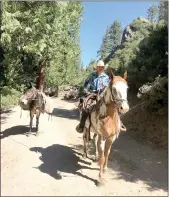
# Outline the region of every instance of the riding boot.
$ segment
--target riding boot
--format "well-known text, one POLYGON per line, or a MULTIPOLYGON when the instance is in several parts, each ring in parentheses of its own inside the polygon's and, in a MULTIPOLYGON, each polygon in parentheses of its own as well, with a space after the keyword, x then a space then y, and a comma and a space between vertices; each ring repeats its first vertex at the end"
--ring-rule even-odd
POLYGON ((88 113, 84 111, 82 113, 81 119, 79 124, 77 125, 76 130, 78 133, 82 133, 84 128, 85 122, 88 116, 88 113))
POLYGON ((127 130, 125 126, 124 125, 120 119, 120 131, 126 131, 127 130))

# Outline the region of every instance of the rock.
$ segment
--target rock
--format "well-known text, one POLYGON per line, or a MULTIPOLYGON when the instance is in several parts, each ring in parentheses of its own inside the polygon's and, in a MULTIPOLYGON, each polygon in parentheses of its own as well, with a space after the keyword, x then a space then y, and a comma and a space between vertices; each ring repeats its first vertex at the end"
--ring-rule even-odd
POLYGON ((49 87, 51 88, 46 88, 44 92, 45 94, 46 95, 51 97, 55 96, 53 97, 58 97, 58 91, 59 93, 58 88, 59 87, 54 87, 56 88, 52 87, 54 88, 49 87))
POLYGON ((144 84, 144 85, 140 87, 137 95, 138 98, 141 98, 143 94, 146 94, 148 92, 152 89, 152 84, 144 84))
POLYGON ((72 99, 76 99, 78 96, 78 91, 75 89, 71 89, 64 95, 64 99, 68 100, 72 99))
POLYGON ((137 30, 137 28, 133 27, 133 25, 132 24, 136 21, 140 21, 145 23, 149 23, 150 21, 147 19, 143 17, 138 17, 137 19, 133 21, 130 25, 127 25, 123 32, 121 44, 122 44, 126 41, 129 41, 132 37, 133 39, 133 37, 135 34, 137 30))

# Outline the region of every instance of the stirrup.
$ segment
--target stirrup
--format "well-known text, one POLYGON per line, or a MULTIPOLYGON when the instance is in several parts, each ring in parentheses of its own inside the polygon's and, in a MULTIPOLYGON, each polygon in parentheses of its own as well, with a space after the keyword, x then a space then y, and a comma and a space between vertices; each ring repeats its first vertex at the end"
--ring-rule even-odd
POLYGON ((122 122, 120 129, 122 131, 126 132, 127 130, 123 123, 122 122))

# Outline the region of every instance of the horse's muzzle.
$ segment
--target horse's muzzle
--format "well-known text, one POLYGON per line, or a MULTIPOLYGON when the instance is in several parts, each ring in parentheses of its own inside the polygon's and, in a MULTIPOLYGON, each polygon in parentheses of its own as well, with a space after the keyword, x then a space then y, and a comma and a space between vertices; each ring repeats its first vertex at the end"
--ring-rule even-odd
POLYGON ((127 101, 123 101, 120 107, 119 106, 119 111, 122 115, 123 114, 129 111, 129 105, 127 101))
POLYGON ((24 99, 22 99, 21 102, 25 105, 29 104, 28 103, 28 100, 24 99))

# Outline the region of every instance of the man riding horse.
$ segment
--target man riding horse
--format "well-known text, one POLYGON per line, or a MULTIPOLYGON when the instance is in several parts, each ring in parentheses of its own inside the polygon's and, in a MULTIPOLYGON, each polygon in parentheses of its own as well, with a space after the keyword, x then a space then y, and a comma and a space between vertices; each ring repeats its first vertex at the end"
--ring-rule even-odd
MULTIPOLYGON (((105 66, 103 61, 101 60, 99 60, 96 66, 97 66, 96 69, 97 71, 92 73, 89 77, 89 78, 85 80, 84 87, 85 89, 89 84, 89 86, 88 90, 89 94, 85 100, 91 100, 93 101, 89 102, 89 105, 92 105, 94 102, 94 100, 97 100, 97 95, 98 95, 103 92, 104 88, 108 86, 109 82, 109 77, 104 71, 105 66)), ((84 128, 85 122, 90 112, 90 110, 83 109, 82 112, 81 116, 80 123, 77 125, 76 130, 78 133, 82 133, 84 128)), ((124 126, 121 121, 121 129, 125 127, 124 126)), ((90 106, 89 107, 90 109, 90 106)))

